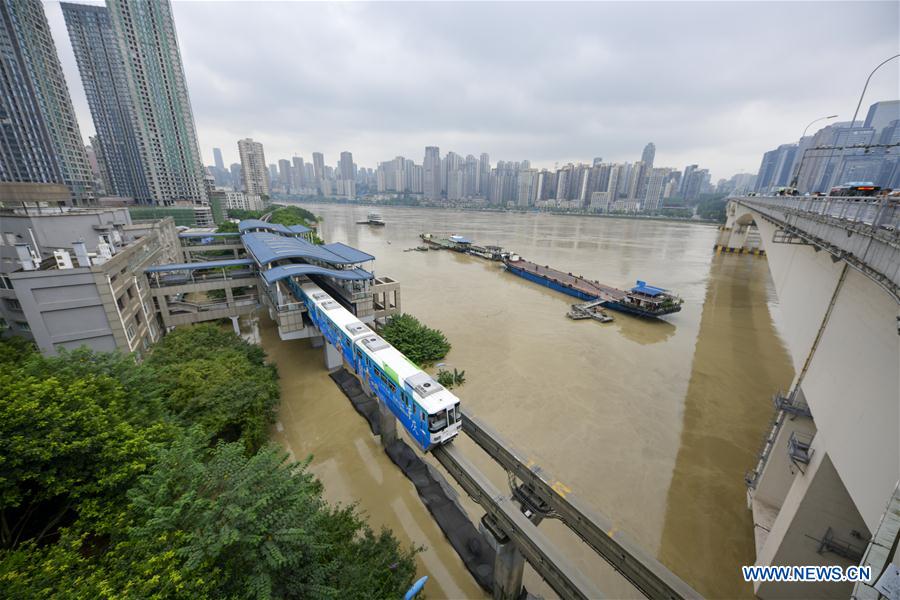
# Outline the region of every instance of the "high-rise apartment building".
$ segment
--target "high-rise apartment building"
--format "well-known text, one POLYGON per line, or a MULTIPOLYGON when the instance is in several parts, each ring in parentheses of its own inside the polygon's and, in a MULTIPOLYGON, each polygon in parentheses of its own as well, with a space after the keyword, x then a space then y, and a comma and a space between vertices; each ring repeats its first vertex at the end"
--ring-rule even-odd
POLYGON ((215 166, 218 170, 223 171, 225 170, 224 165, 221 149, 216 147, 213 148, 214 162, 215 166))
POLYGON ((109 14, 120 48, 126 80, 133 96, 133 122, 146 181, 154 203, 169 204, 176 201, 206 202, 205 177, 190 101, 169 0, 140 1, 136 0, 107 0, 109 14))
POLYGON ((266 167, 263 145, 249 138, 238 140, 238 146, 241 163, 241 175, 243 183, 244 192, 249 195, 269 196, 270 192, 269 183, 269 174, 266 167))
POLYGON ((305 171, 303 158, 295 155, 292 160, 293 166, 293 176, 292 191, 295 193, 300 193, 299 190, 305 186, 305 171))
POLYGON ((479 160, 479 167, 478 188, 475 193, 485 197, 488 193, 490 182, 491 168, 489 155, 486 153, 481 153, 479 160))
POLYGON ((61 3, 63 14, 97 134, 95 148, 102 161, 106 177, 105 190, 108 195, 133 198, 140 203, 153 202, 145 177, 140 150, 134 128, 134 101, 125 76, 125 69, 117 38, 106 7, 80 4, 61 3))
POLYGON ((69 93, 42 4, 39 0, 0 0, 0 120, 0 181, 65 184, 68 188, 76 205, 93 202, 92 175, 69 93))
POLYGON ((650 142, 644 148, 642 154, 641 161, 647 169, 652 169, 655 157, 656 148, 654 143, 650 142))
POLYGON ((426 199, 433 200, 438 200, 441 196, 441 162, 439 152, 439 147, 430 146, 425 148, 425 155, 423 163, 424 179, 424 195, 426 199))
POLYGON ((343 180, 354 180, 353 171, 353 162, 352 153, 348 151, 340 152, 339 173, 339 178, 343 180))

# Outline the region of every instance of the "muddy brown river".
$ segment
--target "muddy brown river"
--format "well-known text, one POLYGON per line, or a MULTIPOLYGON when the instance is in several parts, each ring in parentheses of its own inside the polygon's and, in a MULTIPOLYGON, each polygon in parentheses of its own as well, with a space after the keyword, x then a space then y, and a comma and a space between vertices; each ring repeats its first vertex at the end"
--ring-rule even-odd
MULTIPOLYGON (((740 580, 740 565, 754 562, 752 523, 745 501, 744 472, 752 467, 772 409, 771 394, 790 385, 792 370, 775 324, 777 301, 764 257, 713 254, 716 227, 701 224, 529 214, 504 214, 401 208, 382 208, 386 228, 356 225, 369 211, 364 207, 315 204, 305 206, 324 218, 319 231, 327 241, 341 241, 376 255, 375 272, 401 282, 403 310, 444 331, 453 346, 444 363, 466 372, 466 383, 455 391, 465 404, 539 464, 704 596, 722 598, 752 597, 751 587, 740 580), (573 299, 502 271, 500 264, 447 251, 403 252, 420 244, 418 233, 461 234, 481 244, 497 244, 535 261, 624 289, 639 279, 677 291, 685 300, 683 311, 655 322, 616 313, 613 324, 567 320, 565 313, 573 299)), ((259 339, 281 374, 282 405, 272 437, 299 459, 312 455, 312 469, 323 482, 330 501, 357 504, 374 527, 389 526, 402 541, 426 548, 418 557, 419 572, 431 576, 425 590, 430 598, 485 598, 418 498, 411 483, 396 468, 324 369, 321 349, 312 349, 306 341, 281 342, 266 316, 245 320, 243 330, 259 339)), ((641 597, 559 521, 547 520, 539 527, 610 597, 641 597)), ((467 439, 454 441, 505 490, 505 474, 467 439)), ((556 594, 528 567, 524 581, 529 590, 549 598, 556 594)), ((475 521, 483 514, 467 497, 460 500, 475 521)))

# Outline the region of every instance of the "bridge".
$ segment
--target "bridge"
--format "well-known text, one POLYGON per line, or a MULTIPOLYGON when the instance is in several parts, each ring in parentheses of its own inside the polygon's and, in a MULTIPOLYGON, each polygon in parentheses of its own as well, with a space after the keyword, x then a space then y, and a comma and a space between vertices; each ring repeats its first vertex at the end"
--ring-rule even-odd
MULTIPOLYGON (((773 422, 761 444, 758 464, 747 475, 748 503, 753 515, 757 565, 840 565, 869 564, 878 576, 889 562, 900 563, 897 553, 897 489, 900 473, 900 307, 900 198, 766 196, 733 197, 727 207, 727 219, 716 245, 728 251, 765 252, 778 298, 779 328, 792 359, 796 375, 790 389, 773 395, 773 422)), ((754 584, 758 597, 878 597, 872 586, 848 583, 766 583, 754 584)), ((738 260, 760 260, 750 256, 738 260)))

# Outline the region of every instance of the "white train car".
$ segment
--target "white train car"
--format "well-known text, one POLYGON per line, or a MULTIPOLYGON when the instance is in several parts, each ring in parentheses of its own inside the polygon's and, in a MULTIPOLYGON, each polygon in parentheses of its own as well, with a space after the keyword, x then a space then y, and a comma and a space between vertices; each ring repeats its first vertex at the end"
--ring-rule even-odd
POLYGON ((423 451, 452 440, 461 430, 461 415, 459 411, 459 399, 358 319, 315 284, 307 283, 300 287, 311 319, 326 339, 340 351, 345 361, 361 380, 365 381, 376 397, 388 407, 423 451))

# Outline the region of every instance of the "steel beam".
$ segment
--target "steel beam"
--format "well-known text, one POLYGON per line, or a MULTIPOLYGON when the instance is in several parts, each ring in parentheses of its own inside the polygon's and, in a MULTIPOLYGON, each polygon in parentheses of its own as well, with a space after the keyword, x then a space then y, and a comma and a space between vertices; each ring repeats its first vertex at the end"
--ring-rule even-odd
POLYGON ((451 444, 432 449, 432 454, 471 497, 489 514, 532 566, 562 598, 592 599, 603 597, 594 583, 583 575, 525 516, 511 498, 502 494, 486 476, 464 457, 455 445, 451 444))
POLYGON ((555 515, 643 594, 653 600, 673 600, 687 598, 701 598, 700 594, 675 575, 655 559, 647 555, 633 542, 614 527, 609 519, 592 510, 571 493, 571 488, 551 477, 468 410, 463 410, 463 431, 505 469, 531 488, 537 497, 544 501, 555 515))

